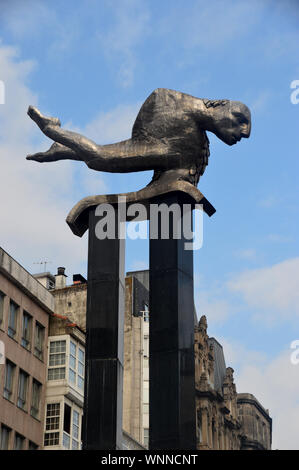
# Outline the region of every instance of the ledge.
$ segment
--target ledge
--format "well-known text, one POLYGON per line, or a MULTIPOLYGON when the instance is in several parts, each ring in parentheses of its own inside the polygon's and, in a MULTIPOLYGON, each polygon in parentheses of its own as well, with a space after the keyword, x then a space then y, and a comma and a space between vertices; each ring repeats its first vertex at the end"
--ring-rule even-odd
MULTIPOLYGON (((167 183, 153 182, 144 188, 136 192, 106 195, 90 196, 82 199, 75 205, 68 215, 66 221, 75 235, 82 237, 88 228, 89 211, 93 208, 100 204, 118 205, 118 197, 126 197, 127 209, 131 204, 139 203, 145 206, 147 213, 147 219, 149 219, 149 206, 152 199, 158 196, 172 192, 180 192, 184 193, 189 203, 202 205, 202 209, 208 216, 212 216, 217 211, 200 191, 193 185, 186 181, 181 180, 177 180, 167 183)), ((127 217, 127 221, 134 219, 127 217)))

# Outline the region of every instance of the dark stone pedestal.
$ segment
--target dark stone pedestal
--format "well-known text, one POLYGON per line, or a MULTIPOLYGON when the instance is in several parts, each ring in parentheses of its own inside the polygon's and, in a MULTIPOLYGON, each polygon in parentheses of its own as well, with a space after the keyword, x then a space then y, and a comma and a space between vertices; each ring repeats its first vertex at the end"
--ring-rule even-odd
POLYGON ((87 450, 106 450, 121 449, 122 435, 123 346, 124 290, 124 255, 125 241, 117 238, 113 240, 109 239, 99 240, 95 234, 95 226, 99 219, 95 214, 95 208, 91 208, 89 215, 88 281, 87 302, 86 337, 86 367, 84 415, 83 422, 83 448, 87 450))
MULTIPOLYGON (((159 220, 159 239, 150 239, 150 352, 149 362, 150 392, 150 421, 149 444, 150 449, 196 449, 196 431, 194 361, 194 306, 193 283, 193 250, 184 250, 184 244, 187 240, 183 236, 179 239, 167 239, 161 239, 161 220, 159 220)), ((150 202, 154 204, 178 204, 183 214, 182 205, 189 202, 184 194, 177 192, 161 195, 150 202)), ((182 224, 181 218, 178 224, 182 224)))

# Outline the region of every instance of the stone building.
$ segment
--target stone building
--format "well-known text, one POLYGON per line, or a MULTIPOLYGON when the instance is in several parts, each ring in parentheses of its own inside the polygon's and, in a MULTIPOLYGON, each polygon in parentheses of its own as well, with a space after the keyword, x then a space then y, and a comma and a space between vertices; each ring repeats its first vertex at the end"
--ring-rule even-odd
POLYGON ((35 278, 49 289, 50 289, 55 301, 55 313, 63 316, 67 316, 70 321, 75 323, 85 330, 86 326, 86 312, 87 290, 87 280, 80 274, 73 274, 73 283, 67 285, 66 281, 67 277, 64 267, 59 267, 55 276, 47 272, 34 275, 35 278))
POLYGON ((125 310, 124 333, 124 373, 123 396, 123 429, 127 432, 135 439, 140 442, 146 447, 148 447, 149 430, 149 311, 148 307, 149 303, 149 280, 148 271, 128 272, 125 281, 125 310))
POLYGON ((0 362, 0 449, 18 449, 41 449, 43 445, 43 437, 46 381, 48 331, 49 317, 52 313, 54 308, 54 299, 50 292, 42 285, 18 263, 0 247, 0 339, 4 356, 0 362))
POLYGON ((242 427, 243 433, 241 440, 241 450, 258 450, 271 449, 272 435, 272 420, 269 415, 269 410, 264 409, 264 408, 252 394, 246 393, 239 393, 237 397, 238 416, 242 427))
MULTIPOLYGON (((83 404, 82 369, 85 339, 87 283, 83 276, 74 274, 72 284, 66 285, 66 276, 64 268, 59 268, 56 277, 47 272, 36 275, 39 282, 49 289, 54 301, 53 309, 55 313, 50 316, 47 377, 45 397, 44 448, 51 449, 65 449, 80 448, 83 404)), ((197 446, 198 450, 223 449, 239 450, 244 449, 271 449, 272 421, 268 413, 253 395, 247 393, 237 394, 232 368, 226 367, 223 348, 215 338, 210 338, 207 333, 207 321, 204 315, 198 323, 195 315, 195 367, 197 438, 197 446)), ((150 319, 149 304, 149 271, 127 272, 125 283, 124 356, 123 418, 123 444, 126 449, 143 449, 148 447, 149 423, 149 323, 150 319)), ((43 445, 40 439, 39 448, 43 445)))
POLYGON ((230 367, 226 367, 222 346, 213 338, 209 338, 207 334, 207 322, 206 317, 202 316, 195 330, 195 369, 196 391, 197 435, 197 447, 201 450, 246 450, 254 449, 271 450, 272 420, 269 415, 269 411, 266 411, 252 394, 245 393, 237 394, 233 376, 234 370, 230 367))
MULTIPOLYGON (((247 394, 237 394, 232 367, 226 367, 223 348, 215 338, 210 338, 207 333, 207 320, 203 315, 198 323, 195 315, 195 346, 194 350, 195 360, 196 411, 197 429, 197 449, 202 450, 210 450, 271 449, 271 439, 272 421, 268 412, 259 403, 253 395, 247 394)), ((149 299, 149 272, 145 271, 127 272, 126 284, 125 324, 124 347, 124 390, 123 413, 123 426, 133 437, 144 445, 148 446, 149 412, 149 401, 148 390, 149 386, 148 365, 149 357, 148 350, 150 313, 148 309, 149 299)))
POLYGON ((241 425, 238 419, 236 387, 233 380, 233 368, 226 368, 222 346, 213 338, 209 338, 207 334, 207 321, 205 316, 202 316, 195 330, 195 373, 196 395, 197 439, 197 448, 201 450, 217 449, 240 450, 241 425))

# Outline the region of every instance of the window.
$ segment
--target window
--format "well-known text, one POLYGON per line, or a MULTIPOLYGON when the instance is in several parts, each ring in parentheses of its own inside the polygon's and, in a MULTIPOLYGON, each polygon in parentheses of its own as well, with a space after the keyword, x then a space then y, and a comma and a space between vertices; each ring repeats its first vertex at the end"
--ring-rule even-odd
POLYGON ((49 365, 50 367, 54 366, 63 365, 65 364, 66 340, 62 341, 51 341, 50 344, 49 361, 49 365))
POLYGON ((65 368, 55 368, 53 369, 49 369, 48 372, 48 380, 60 380, 65 378, 65 368))
POLYGON ((72 384, 76 385, 84 392, 84 376, 85 358, 85 354, 84 350, 78 346, 72 341, 70 341, 70 345, 69 368, 69 380, 72 384))
POLYGON ((72 435, 75 440, 79 441, 79 413, 75 410, 73 410, 73 414, 72 431, 72 435))
POLYGON ((69 435, 71 432, 71 407, 67 404, 65 402, 64 409, 64 431, 68 433, 69 435))
POLYGON ((148 447, 149 443, 149 430, 148 428, 144 428, 144 446, 147 447, 148 447))
POLYGON ((64 448, 69 449, 70 447, 70 437, 67 433, 63 432, 63 447, 66 447, 64 448))
POLYGON ((85 358, 85 354, 83 350, 79 348, 78 357, 78 387, 83 390, 84 390, 84 376, 85 358))
POLYGON ((51 404, 47 404, 46 419, 46 430, 44 438, 44 446, 50 446, 59 445, 59 437, 60 415, 60 403, 53 403, 51 404), (53 431, 55 432, 48 432, 53 431))
POLYGON ((20 370, 19 374, 18 393, 17 406, 25 411, 26 407, 27 396, 28 382, 28 374, 22 370, 20 370))
POLYGON ((78 450, 79 446, 78 440, 77 442, 75 439, 72 439, 72 450, 78 450))
POLYGON ((70 350, 69 369, 69 380, 74 384, 76 384, 76 344, 71 341, 70 342, 70 350))
POLYGON ((19 306, 11 300, 10 303, 9 326, 8 324, 8 334, 11 338, 15 338, 16 336, 17 330, 17 326, 18 314, 19 306))
POLYGON ((59 341, 51 341, 49 349, 49 361, 48 376, 48 380, 60 380, 65 378, 65 367, 61 367, 61 365, 65 365, 66 359, 66 340, 61 340, 59 341))
POLYGON ((15 370, 16 366, 11 362, 7 360, 6 363, 5 383, 4 386, 4 397, 11 401, 12 401, 13 397, 13 392, 14 378, 15 370))
POLYGON ((33 379, 32 383, 32 387, 31 406, 31 416, 32 416, 37 419, 39 418, 40 410, 40 402, 42 386, 39 382, 34 379, 33 379))
POLYGON ((45 433, 44 444, 44 446, 52 446, 59 445, 59 432, 55 432, 53 433, 45 433))
POLYGON ((31 441, 29 441, 28 450, 38 450, 38 445, 31 441))
POLYGON ((4 302, 5 294, 3 294, 0 290, 0 327, 1 327, 3 323, 4 313, 4 302))
POLYGON ((23 312, 23 316, 22 333, 21 344, 23 347, 29 350, 31 349, 31 335, 32 321, 32 317, 27 312, 23 312))
POLYGON ((149 308, 147 304, 145 303, 144 302, 143 318, 145 322, 149 322, 149 308))
POLYGON ((8 450, 9 448, 9 441, 10 437, 11 429, 3 425, 1 426, 0 445, 0 449, 3 450, 8 450))
POLYGON ((25 438, 21 435, 17 433, 16 432, 15 437, 14 450, 23 450, 24 446, 25 438))
POLYGON ((43 352, 44 342, 45 328, 37 322, 36 321, 35 332, 35 338, 34 351, 34 355, 40 359, 41 360, 43 360, 43 352))

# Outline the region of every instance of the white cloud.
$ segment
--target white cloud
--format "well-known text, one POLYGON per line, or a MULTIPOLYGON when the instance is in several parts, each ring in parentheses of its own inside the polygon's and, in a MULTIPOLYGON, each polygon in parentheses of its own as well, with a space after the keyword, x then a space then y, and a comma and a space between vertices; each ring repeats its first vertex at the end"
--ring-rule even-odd
POLYGON ((292 317, 297 317, 299 314, 299 283, 298 279, 299 267, 299 258, 293 258, 269 267, 252 270, 243 273, 236 278, 228 282, 228 288, 234 292, 240 293, 248 305, 252 307, 256 310, 256 315, 265 321, 272 322, 292 317))
POLYGON ((84 129, 84 134, 93 140, 100 144, 113 143, 113 142, 127 139, 131 137, 132 127, 142 103, 137 103, 133 105, 120 105, 108 112, 100 112, 84 129))
POLYGON ((2 0, 1 5, 2 14, 5 15, 5 28, 9 30, 14 36, 18 40, 22 39, 25 35, 36 36, 47 27, 53 20, 55 16, 53 9, 51 9, 43 2, 36 0, 26 0, 26 3, 22 0, 14 0, 8 1, 2 0))
POLYGON ((286 235, 277 234, 273 233, 268 235, 267 240, 272 241, 270 242, 281 243, 288 243, 294 241, 294 239, 292 236, 286 235))
POLYGON ((267 106, 271 97, 271 92, 270 94, 269 90, 265 90, 261 92, 260 92, 255 99, 250 105, 251 114, 263 111, 267 106))
POLYGON ((149 11, 145 3, 137 0, 123 0, 118 3, 116 9, 113 1, 112 4, 111 15, 114 20, 114 25, 109 28, 109 31, 106 35, 99 31, 97 36, 105 51, 107 58, 114 62, 118 60, 118 76, 120 83, 124 88, 133 85, 135 70, 137 66, 137 58, 136 51, 141 43, 145 38, 149 31, 149 22, 150 16, 149 11))
POLYGON ((257 256, 256 251, 255 249, 242 249, 244 250, 239 250, 235 252, 235 255, 239 258, 247 260, 255 260, 257 256))
POLYGON ((211 289, 206 290, 200 289, 202 288, 196 289, 195 287, 195 302, 197 314, 199 319, 202 315, 206 315, 211 326, 221 324, 225 322, 229 317, 235 313, 235 309, 230 301, 227 296, 227 291, 226 286, 222 283, 214 283, 211 289))
POLYGON ((290 360, 291 349, 282 352, 276 357, 266 363, 261 363, 252 361, 244 362, 243 366, 236 375, 237 390, 241 393, 244 392, 253 393, 263 406, 270 411, 270 415, 273 420, 273 449, 284 449, 299 450, 298 434, 299 412, 299 383, 298 379, 299 365, 293 365, 290 360))
POLYGON ((183 8, 178 11, 178 6, 169 11, 166 19, 162 18, 160 29, 165 35, 175 31, 177 35, 184 44, 187 49, 192 48, 196 48, 202 52, 226 47, 230 42, 235 41, 240 38, 260 20, 264 7, 260 2, 224 2, 217 0, 208 3, 202 0, 199 0, 189 5, 187 10, 185 3, 183 8))
POLYGON ((299 413, 299 383, 298 379, 299 365, 292 365, 290 357, 293 350, 284 349, 275 357, 269 357, 262 352, 248 349, 242 343, 227 338, 217 337, 217 339, 223 347, 226 363, 226 365, 234 368, 234 373, 237 393, 250 393, 254 395, 264 408, 269 410, 273 423, 273 432, 272 449, 299 449, 298 433, 299 413))
MULTIPOLYGON (((27 154, 47 149, 52 142, 44 136, 27 115, 28 104, 38 105, 38 97, 26 84, 28 76, 34 71, 35 62, 19 60, 17 48, 0 46, 0 66, 1 76, 6 88, 6 103, 0 106, 0 168, 1 180, 0 189, 1 211, 1 236, 0 245, 13 256, 31 272, 39 269, 32 263, 44 260, 52 261, 50 268, 55 270, 55 266, 64 265, 73 272, 86 267, 86 237, 82 240, 72 234, 65 221, 68 212, 78 200, 87 195, 106 193, 107 187, 102 173, 91 172, 83 163, 67 161, 48 164, 38 164, 34 162, 28 162, 25 158, 27 154)), ((136 112, 137 105, 120 107, 107 113, 102 113, 90 123, 86 125, 86 132, 97 136, 97 141, 106 140, 120 140, 124 137, 129 137, 133 116, 136 112)))
POLYGON ((264 208, 269 208, 278 207, 279 203, 279 199, 274 196, 269 196, 262 199, 258 202, 258 205, 264 208))

